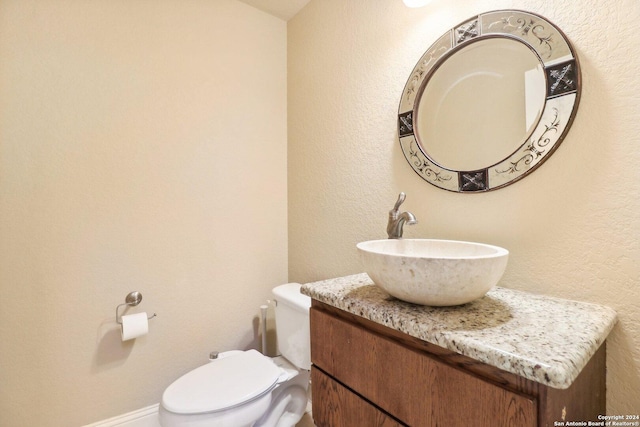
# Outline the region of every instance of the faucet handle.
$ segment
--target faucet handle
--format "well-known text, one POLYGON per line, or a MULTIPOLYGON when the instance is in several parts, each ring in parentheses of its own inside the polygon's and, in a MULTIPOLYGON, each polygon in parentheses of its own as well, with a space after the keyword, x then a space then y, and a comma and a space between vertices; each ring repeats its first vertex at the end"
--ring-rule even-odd
POLYGON ((387 234, 390 239, 395 239, 402 238, 404 224, 410 225, 418 223, 415 217, 410 211, 400 213, 399 209, 401 204, 405 201, 406 197, 405 193, 401 192, 393 209, 389 213, 389 217, 387 225, 387 234))
POLYGON ((401 192, 395 204, 393 209, 394 211, 398 211, 400 206, 404 202, 406 198, 406 194, 403 192, 401 192))

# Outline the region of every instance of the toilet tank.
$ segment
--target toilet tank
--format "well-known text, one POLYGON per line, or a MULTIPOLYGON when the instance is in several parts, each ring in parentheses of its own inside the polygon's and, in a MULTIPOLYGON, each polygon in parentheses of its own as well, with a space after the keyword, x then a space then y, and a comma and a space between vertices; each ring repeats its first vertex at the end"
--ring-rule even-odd
POLYGON ((301 284, 295 283, 290 283, 275 287, 273 291, 275 303, 275 313, 276 329, 278 348, 280 352, 286 359, 297 367, 302 369, 309 370, 311 366, 310 353, 309 309, 311 305, 311 298, 300 293, 301 284))

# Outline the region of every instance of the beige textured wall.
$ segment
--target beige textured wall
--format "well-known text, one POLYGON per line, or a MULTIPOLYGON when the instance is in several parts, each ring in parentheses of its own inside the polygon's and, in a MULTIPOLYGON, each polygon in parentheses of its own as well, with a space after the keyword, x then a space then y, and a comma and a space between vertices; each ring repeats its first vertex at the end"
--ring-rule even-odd
POLYGON ((234 0, 51 0, 0 0, 0 385, 0 425, 4 427, 41 426, 78 426, 158 403, 163 389, 179 375, 206 361, 209 351, 255 346, 258 308, 270 295, 270 288, 287 280, 286 105, 286 23, 234 0), (133 342, 121 343, 114 315, 115 307, 133 289, 144 293, 142 304, 129 312, 152 311, 159 315, 150 322, 150 334, 133 342))
POLYGON ((415 213, 421 223, 405 230, 405 236, 462 239, 498 244, 511 250, 510 262, 501 286, 603 304, 616 308, 620 320, 610 336, 608 350, 608 411, 612 414, 638 413, 640 398, 640 187, 638 136, 640 132, 640 66, 639 3, 634 0, 586 0, 582 2, 555 2, 546 0, 434 1, 428 7, 413 10, 404 7, 400 1, 345 0, 314 0, 288 24, 289 144, 289 280, 309 281, 361 272, 354 245, 361 240, 384 238, 387 214, 401 190, 409 194, 404 207, 415 213), (583 69, 583 97, 573 128, 556 153, 532 175, 508 188, 485 194, 456 194, 440 190, 421 180, 405 161, 396 138, 396 115, 401 91, 420 54, 446 30, 479 12, 514 7, 542 14, 563 29, 575 45, 583 69))

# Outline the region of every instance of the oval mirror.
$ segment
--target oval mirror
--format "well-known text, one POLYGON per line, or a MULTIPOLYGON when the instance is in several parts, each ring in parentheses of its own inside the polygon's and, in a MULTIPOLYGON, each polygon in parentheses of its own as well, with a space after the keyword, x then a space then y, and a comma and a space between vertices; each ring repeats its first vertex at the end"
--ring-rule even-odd
POLYGON ((539 166, 560 144, 573 120, 580 98, 580 75, 578 62, 570 43, 559 29, 542 17, 524 11, 502 10, 479 15, 451 29, 427 50, 413 70, 402 94, 398 116, 398 134, 403 153, 414 170, 426 181, 440 188, 458 192, 482 192, 504 187, 522 178, 539 166))

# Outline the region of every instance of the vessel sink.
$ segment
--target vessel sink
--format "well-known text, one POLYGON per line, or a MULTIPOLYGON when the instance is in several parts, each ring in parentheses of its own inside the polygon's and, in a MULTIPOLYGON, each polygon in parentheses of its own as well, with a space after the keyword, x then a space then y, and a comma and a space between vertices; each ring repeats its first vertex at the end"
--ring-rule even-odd
POLYGON ((357 244, 363 267, 375 284, 391 295, 401 300, 416 304, 434 306, 448 306, 465 304, 482 297, 500 280, 506 268, 509 252, 503 248, 486 244, 462 241, 427 239, 387 239, 367 241, 357 244))

